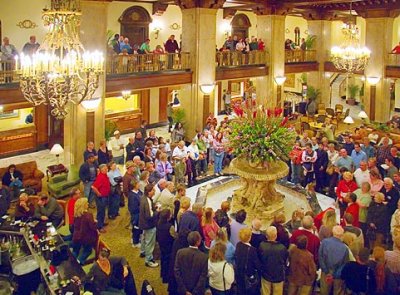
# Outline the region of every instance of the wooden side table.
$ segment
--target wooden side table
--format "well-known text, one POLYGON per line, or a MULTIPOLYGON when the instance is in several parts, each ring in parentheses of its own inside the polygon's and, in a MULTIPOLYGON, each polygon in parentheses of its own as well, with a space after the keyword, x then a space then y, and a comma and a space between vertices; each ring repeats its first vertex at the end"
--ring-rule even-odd
POLYGON ((68 169, 62 164, 59 164, 55 165, 51 165, 47 167, 46 174, 47 178, 47 182, 49 181, 49 177, 53 177, 55 175, 64 173, 68 173, 68 169))

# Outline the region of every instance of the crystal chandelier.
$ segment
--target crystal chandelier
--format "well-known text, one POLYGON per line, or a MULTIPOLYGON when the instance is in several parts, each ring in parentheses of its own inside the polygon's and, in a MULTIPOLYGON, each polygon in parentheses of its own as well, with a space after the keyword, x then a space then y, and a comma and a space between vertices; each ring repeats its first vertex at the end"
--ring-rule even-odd
MULTIPOLYGON (((331 60, 336 68, 339 70, 343 70, 349 73, 351 73, 364 70, 369 60, 371 53, 369 49, 360 45, 360 34, 359 29, 353 22, 349 22, 344 24, 342 28, 342 32, 344 36, 344 43, 340 46, 336 46, 331 49, 331 60)), ((352 5, 350 2, 350 19, 352 15, 352 5)))
POLYGON ((51 8, 43 10, 44 25, 50 28, 37 52, 31 56, 22 54, 16 61, 16 69, 20 76, 20 88, 25 98, 35 106, 42 104, 47 104, 51 106, 51 114, 59 119, 64 119, 68 112, 67 106, 69 102, 79 104, 84 100, 90 99, 99 85, 99 75, 103 73, 104 58, 101 52, 85 52, 79 38, 79 30, 81 13, 79 0, 51 0, 51 8))

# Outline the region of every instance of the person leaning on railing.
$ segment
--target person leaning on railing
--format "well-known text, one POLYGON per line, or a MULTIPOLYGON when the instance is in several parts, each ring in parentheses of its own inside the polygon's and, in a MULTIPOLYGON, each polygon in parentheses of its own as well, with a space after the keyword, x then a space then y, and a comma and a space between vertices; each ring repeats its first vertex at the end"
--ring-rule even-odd
POLYGON ((400 41, 399 44, 398 44, 392 49, 391 53, 396 54, 400 54, 400 41))

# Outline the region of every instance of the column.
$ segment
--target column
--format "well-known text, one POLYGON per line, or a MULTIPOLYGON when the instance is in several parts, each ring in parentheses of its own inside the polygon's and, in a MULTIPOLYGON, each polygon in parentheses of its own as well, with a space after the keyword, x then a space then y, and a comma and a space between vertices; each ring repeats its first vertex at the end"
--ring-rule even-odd
POLYGON ((208 8, 197 8, 182 9, 182 50, 186 52, 190 52, 191 66, 193 73, 193 78, 191 87, 182 87, 181 104, 186 112, 186 130, 187 138, 192 138, 195 134, 195 130, 201 130, 205 124, 205 119, 209 115, 204 113, 204 109, 214 110, 214 91, 204 102, 204 95, 200 89, 200 85, 215 83, 215 55, 216 33, 216 16, 217 10, 208 8))
POLYGON ((324 68, 324 63, 327 59, 327 52, 329 52, 331 48, 331 21, 323 20, 308 20, 308 30, 310 35, 315 35, 316 37, 315 48, 311 48, 316 51, 316 60, 318 63, 318 72, 312 72, 308 73, 308 84, 313 85, 316 89, 320 89, 321 93, 319 100, 327 106, 329 105, 330 97, 330 75, 325 73, 324 68))
POLYGON ((380 17, 378 18, 366 18, 366 45, 371 51, 371 57, 368 65, 365 71, 365 75, 367 78, 365 90, 365 110, 370 117, 380 122, 386 122, 390 116, 390 80, 385 77, 385 70, 387 58, 387 53, 390 52, 391 48, 393 25, 393 18, 385 17, 380 17), (376 86, 375 104, 371 104, 371 85, 368 81, 368 77, 376 77, 380 79, 376 86))
POLYGON ((400 112, 400 79, 397 79, 395 83, 395 105, 394 107, 396 112, 400 112))
POLYGON ((267 50, 269 54, 269 75, 264 77, 258 77, 256 80, 256 84, 257 98, 259 103, 265 103, 270 106, 275 106, 277 102, 277 86, 274 81, 274 77, 279 76, 284 76, 285 56, 284 48, 285 34, 285 16, 279 15, 257 15, 257 36, 265 42, 267 50))
MULTIPOLYGON (((65 161, 65 165, 80 165, 83 161, 83 151, 86 149, 87 139, 93 139, 97 149, 100 140, 104 139, 104 124, 105 74, 100 76, 99 86, 92 98, 101 97, 101 102, 95 112, 87 115, 86 110, 80 105, 70 105, 70 111, 64 123, 64 139, 65 161), (86 134, 89 130, 92 134, 86 134)), ((80 30, 81 34, 81 41, 86 51, 92 52, 96 50, 103 52, 105 59, 107 52, 106 38, 107 24, 107 9, 108 3, 104 2, 81 1, 81 5, 82 13, 80 30)))

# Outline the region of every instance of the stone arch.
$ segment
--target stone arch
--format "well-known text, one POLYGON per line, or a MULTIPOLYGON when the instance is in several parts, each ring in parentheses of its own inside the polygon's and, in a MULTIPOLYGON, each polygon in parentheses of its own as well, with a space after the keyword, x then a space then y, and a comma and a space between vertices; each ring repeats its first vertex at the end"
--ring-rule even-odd
POLYGON ((249 37, 249 28, 251 27, 251 23, 248 17, 244 14, 240 13, 241 14, 236 14, 233 18, 231 23, 232 31, 232 36, 238 36, 238 39, 249 37))
POLYGON ((149 25, 152 21, 149 12, 144 8, 140 6, 131 6, 124 11, 119 19, 121 25, 120 32, 124 37, 128 37, 130 41, 131 46, 138 45, 140 46, 149 36, 149 25))

